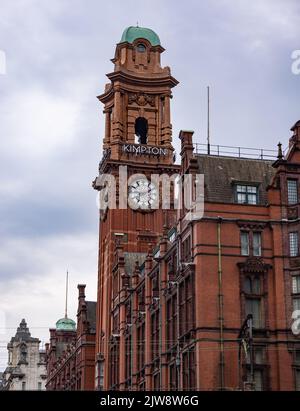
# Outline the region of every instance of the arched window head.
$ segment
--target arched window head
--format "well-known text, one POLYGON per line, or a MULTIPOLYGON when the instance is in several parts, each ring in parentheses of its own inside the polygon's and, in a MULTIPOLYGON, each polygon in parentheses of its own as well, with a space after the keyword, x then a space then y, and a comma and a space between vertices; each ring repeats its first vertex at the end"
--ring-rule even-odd
POLYGON ((138 138, 139 145, 140 144, 147 144, 148 123, 148 121, 143 117, 138 117, 135 122, 135 134, 138 138))
POLYGON ((139 43, 136 48, 137 48, 137 51, 140 52, 145 52, 146 50, 146 46, 144 44, 140 43, 139 43))

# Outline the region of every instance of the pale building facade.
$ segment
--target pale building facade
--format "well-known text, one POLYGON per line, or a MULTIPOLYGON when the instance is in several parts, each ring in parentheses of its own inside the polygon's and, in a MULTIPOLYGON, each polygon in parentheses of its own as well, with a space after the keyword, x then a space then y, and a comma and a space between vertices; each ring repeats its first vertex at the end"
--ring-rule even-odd
POLYGON ((19 390, 45 390, 46 375, 45 352, 40 350, 40 339, 32 337, 27 326, 25 319, 23 319, 20 324, 15 335, 8 344, 8 365, 3 375, 3 389, 12 391, 19 390))

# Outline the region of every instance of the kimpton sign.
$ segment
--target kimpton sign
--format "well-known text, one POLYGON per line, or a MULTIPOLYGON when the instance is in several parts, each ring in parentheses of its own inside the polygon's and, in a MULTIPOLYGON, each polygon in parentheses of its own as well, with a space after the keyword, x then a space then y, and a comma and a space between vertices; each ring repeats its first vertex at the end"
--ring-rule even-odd
POLYGON ((126 153, 130 153, 138 155, 145 155, 166 156, 168 153, 168 149, 154 146, 141 145, 131 144, 124 144, 123 147, 123 151, 126 153))

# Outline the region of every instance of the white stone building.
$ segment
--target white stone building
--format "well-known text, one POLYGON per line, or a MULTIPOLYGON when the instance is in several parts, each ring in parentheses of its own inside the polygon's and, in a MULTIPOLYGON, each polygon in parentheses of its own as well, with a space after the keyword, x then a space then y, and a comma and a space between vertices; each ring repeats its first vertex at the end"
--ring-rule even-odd
POLYGON ((4 386, 3 389, 12 391, 17 390, 45 390, 46 375, 45 352, 39 349, 40 341, 38 338, 32 338, 25 320, 23 319, 20 324, 15 335, 8 344, 8 365, 4 372, 3 377, 4 386))

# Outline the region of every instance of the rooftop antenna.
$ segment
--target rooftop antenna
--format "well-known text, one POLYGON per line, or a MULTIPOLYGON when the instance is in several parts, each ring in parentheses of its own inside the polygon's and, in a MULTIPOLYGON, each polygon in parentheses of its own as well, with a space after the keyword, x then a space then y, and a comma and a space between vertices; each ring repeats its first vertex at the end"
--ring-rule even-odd
POLYGON ((67 311, 68 295, 68 271, 67 269, 66 276, 66 292, 65 307, 65 318, 69 318, 67 316, 67 311))
POLYGON ((207 86, 207 154, 210 155, 210 88, 211 87, 207 86))

